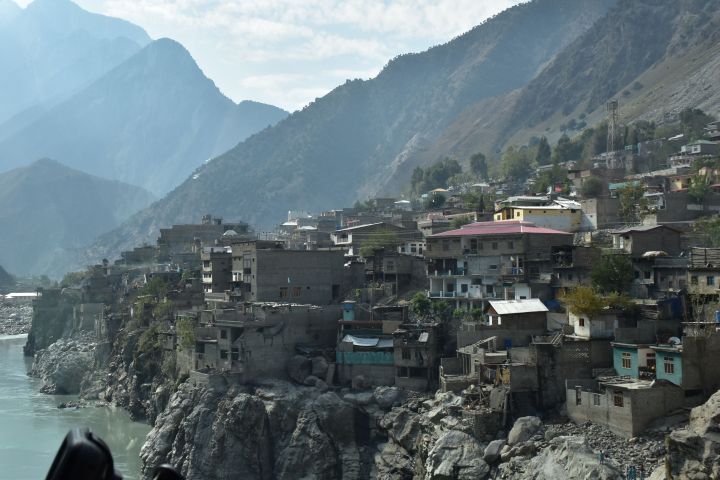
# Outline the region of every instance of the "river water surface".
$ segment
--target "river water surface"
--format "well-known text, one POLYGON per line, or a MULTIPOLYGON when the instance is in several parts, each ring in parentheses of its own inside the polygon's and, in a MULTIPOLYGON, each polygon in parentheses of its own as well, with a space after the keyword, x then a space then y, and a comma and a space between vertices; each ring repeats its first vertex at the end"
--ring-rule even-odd
POLYGON ((69 396, 52 396, 39 393, 40 381, 26 375, 32 361, 23 356, 22 348, 26 340, 26 335, 18 336, 0 336, 0 480, 44 480, 55 454, 68 430, 75 427, 88 427, 102 438, 109 446, 114 456, 116 468, 122 473, 125 479, 137 479, 139 475, 139 451, 150 428, 148 425, 131 421, 125 410, 110 408, 57 409, 57 404, 77 398, 69 396))

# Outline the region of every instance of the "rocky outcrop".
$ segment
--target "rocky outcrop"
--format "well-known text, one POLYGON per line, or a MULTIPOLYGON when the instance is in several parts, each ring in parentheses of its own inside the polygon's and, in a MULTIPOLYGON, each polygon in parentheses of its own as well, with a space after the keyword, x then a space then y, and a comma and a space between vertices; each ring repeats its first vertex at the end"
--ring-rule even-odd
POLYGON ((225 389, 215 389, 186 382, 174 394, 164 412, 160 414, 141 452, 143 471, 149 473, 155 465, 166 462, 176 465, 187 478, 200 478, 214 480, 237 478, 248 480, 311 478, 324 479, 346 478, 351 479, 369 478, 374 451, 368 438, 369 418, 333 392, 322 392, 316 388, 290 385, 284 382, 269 383, 257 387, 237 386, 225 389))
POLYGON ((520 443, 525 442, 531 438, 539 429, 542 425, 542 422, 540 418, 532 416, 525 416, 517 419, 508 435, 507 443, 511 446, 520 443))
POLYGON ((484 450, 482 445, 474 438, 466 433, 454 430, 450 430, 442 435, 435 443, 428 455, 425 480, 457 479, 461 480, 466 479, 481 480, 487 477, 490 469, 487 463, 483 460, 484 450))
POLYGON ((617 464, 601 461, 598 455, 594 453, 588 445, 584 437, 577 436, 557 437, 550 441, 550 445, 537 455, 531 458, 515 457, 508 462, 501 464, 499 468, 499 478, 546 480, 554 480, 562 478, 592 479, 607 480, 624 478, 621 470, 617 464))
POLYGON ((35 354, 33 364, 29 374, 42 380, 41 392, 52 394, 78 394, 84 377, 92 369, 95 344, 92 334, 81 334, 73 337, 61 339, 35 354))
POLYGON ((720 478, 720 392, 716 392, 706 403, 691 410, 689 424, 684 428, 675 430, 667 437, 667 452, 665 460, 665 464, 660 473, 673 478, 684 478, 701 479, 720 478))

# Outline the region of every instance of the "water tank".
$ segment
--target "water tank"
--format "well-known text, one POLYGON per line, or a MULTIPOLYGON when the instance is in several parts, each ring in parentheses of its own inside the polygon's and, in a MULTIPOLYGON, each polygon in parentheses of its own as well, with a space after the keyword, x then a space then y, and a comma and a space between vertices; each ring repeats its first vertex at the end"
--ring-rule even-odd
POLYGON ((354 312, 355 305, 355 301, 347 301, 342 303, 343 316, 343 320, 348 321, 355 320, 355 310, 354 312))

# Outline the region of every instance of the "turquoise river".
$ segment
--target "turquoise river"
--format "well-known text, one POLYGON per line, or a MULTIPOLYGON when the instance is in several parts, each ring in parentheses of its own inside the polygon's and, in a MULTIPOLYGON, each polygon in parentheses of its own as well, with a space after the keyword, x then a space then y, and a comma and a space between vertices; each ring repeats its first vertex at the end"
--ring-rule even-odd
POLYGON ((22 351, 25 340, 24 336, 0 336, 0 480, 39 480, 44 479, 56 452, 68 430, 74 427, 88 427, 105 440, 113 453, 116 467, 126 479, 137 479, 139 475, 139 450, 150 429, 148 425, 132 421, 126 412, 117 408, 94 407, 78 409, 58 409, 56 405, 76 398, 68 396, 52 396, 39 393, 39 380, 26 376, 31 360, 24 357, 22 351))

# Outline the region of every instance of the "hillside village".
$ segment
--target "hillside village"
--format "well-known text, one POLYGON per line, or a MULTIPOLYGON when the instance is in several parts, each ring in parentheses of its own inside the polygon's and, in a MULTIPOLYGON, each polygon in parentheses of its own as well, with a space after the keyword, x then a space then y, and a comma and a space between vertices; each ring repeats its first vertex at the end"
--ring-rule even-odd
MULTIPOLYGON (((390 406, 408 395, 451 392, 466 416, 474 418, 473 434, 479 440, 495 438, 493 433, 512 426, 514 419, 538 416, 601 426, 619 438, 634 439, 657 421, 686 413, 688 408, 703 404, 720 386, 720 374, 709 359, 720 354, 720 238, 718 234, 720 143, 719 121, 704 126, 703 138, 682 143, 656 171, 641 167, 643 144, 598 155, 587 168, 570 161, 549 167, 563 175, 542 194, 530 192, 548 168, 540 166, 524 184, 492 179, 434 188, 411 199, 375 198, 352 207, 311 214, 292 210, 274 232, 254 232, 246 222, 227 222, 207 214, 199 223, 163 228, 155 245, 144 245, 65 278, 59 287, 38 290, 26 352, 42 365, 43 351, 63 336, 74 336, 95 347, 94 374, 54 375, 37 368, 48 393, 77 393, 126 406, 136 418, 158 419, 169 398, 168 385, 186 382, 213 387, 257 384, 271 378, 343 394, 346 400, 363 403, 361 392, 378 388, 390 406)), ((502 461, 528 454, 505 447, 502 461)))

